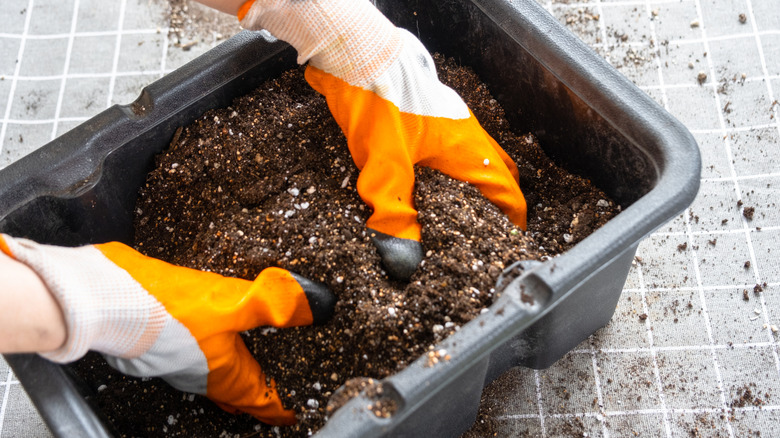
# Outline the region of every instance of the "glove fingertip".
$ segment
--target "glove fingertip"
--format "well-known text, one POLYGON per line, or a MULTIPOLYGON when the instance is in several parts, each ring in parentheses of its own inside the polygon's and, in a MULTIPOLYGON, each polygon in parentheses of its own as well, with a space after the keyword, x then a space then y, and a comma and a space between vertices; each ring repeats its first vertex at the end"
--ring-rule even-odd
POLYGON ((388 275, 394 279, 402 281, 409 281, 423 259, 423 248, 421 243, 415 240, 395 237, 372 229, 368 229, 371 235, 371 239, 378 251, 388 275))
POLYGON ((331 319, 335 311, 335 307, 337 300, 336 296, 324 285, 310 280, 292 272, 290 273, 302 288, 307 298, 312 315, 314 325, 322 325, 331 319))

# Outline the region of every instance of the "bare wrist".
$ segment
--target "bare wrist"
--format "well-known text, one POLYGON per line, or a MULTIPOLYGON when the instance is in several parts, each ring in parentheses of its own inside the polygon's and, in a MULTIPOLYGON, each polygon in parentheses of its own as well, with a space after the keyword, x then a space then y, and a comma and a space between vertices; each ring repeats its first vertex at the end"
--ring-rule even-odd
POLYGON ((0 252, 0 276, 3 280, 3 290, 0 294, 0 308, 2 312, 0 319, 0 352, 6 353, 25 352, 45 352, 55 350, 65 343, 67 332, 64 317, 60 306, 39 276, 28 266, 0 252))

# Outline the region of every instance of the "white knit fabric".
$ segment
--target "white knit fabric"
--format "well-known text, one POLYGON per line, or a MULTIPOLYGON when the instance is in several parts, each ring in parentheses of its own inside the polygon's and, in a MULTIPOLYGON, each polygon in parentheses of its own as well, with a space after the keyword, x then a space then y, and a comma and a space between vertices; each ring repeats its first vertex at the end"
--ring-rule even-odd
POLYGON ((126 374, 140 377, 149 376, 157 376, 162 378, 172 386, 182 391, 205 395, 207 391, 207 378, 209 371, 207 360, 195 339, 186 327, 174 318, 168 318, 163 329, 154 345, 144 354, 136 358, 126 359, 110 356, 105 356, 108 363, 121 372, 126 374))
POLYGON ((302 64, 307 61, 312 65, 345 81, 351 85, 369 90, 396 105, 403 112, 427 116, 464 119, 470 116, 467 106, 457 94, 438 80, 433 60, 423 44, 408 31, 395 27, 367 0, 257 0, 241 22, 244 27, 251 29, 265 29, 277 37, 291 44, 298 52, 298 62, 302 64))
POLYGON ((471 117, 468 107, 456 92, 439 81, 434 62, 427 50, 419 40, 406 30, 400 30, 403 46, 399 55, 389 68, 370 85, 369 89, 384 99, 394 103, 401 112, 434 117, 442 117, 452 119, 465 119, 471 117))
POLYGON ((67 327, 67 341, 60 349, 41 355, 57 362, 69 362, 78 359, 91 349, 115 356, 136 357, 147 351, 154 343, 170 317, 165 308, 126 272, 107 259, 100 251, 91 246, 72 248, 44 245, 25 239, 12 238, 4 236, 6 243, 16 259, 32 268, 42 279, 61 306, 67 327))
POLYGON ((396 56, 401 44, 398 29, 367 0, 256 0, 241 22, 244 28, 252 30, 266 29, 274 36, 292 45, 298 52, 298 62, 302 64, 308 61, 314 66, 359 87, 372 82, 380 74, 384 72, 396 56))

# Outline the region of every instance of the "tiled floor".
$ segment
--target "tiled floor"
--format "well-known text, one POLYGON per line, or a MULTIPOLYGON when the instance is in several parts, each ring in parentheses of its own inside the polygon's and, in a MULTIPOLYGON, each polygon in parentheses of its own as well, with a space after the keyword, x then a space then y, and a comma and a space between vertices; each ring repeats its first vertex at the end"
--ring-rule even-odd
MULTIPOLYGON (((642 242, 614 317, 608 325, 547 370, 514 369, 502 378, 495 397, 485 399, 501 436, 690 436, 780 436, 780 360, 777 328, 780 324, 780 244, 780 190, 780 0, 589 0, 539 0, 551 13, 686 125, 698 141, 703 159, 701 190, 692 207, 642 242), (746 207, 756 208, 752 220, 742 215, 746 207)), ((0 169, 113 104, 133 101, 141 87, 210 48, 214 37, 184 52, 168 34, 165 0, 118 0, 108 3, 95 0, 3 0, 0 21, 0 169)), ((48 432, 5 363, 0 360, 0 437, 46 436, 48 432)))

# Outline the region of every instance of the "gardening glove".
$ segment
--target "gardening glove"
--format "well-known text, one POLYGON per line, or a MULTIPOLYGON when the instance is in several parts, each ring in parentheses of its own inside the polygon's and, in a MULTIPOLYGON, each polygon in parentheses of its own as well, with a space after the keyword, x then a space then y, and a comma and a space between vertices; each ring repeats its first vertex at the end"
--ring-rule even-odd
POLYGON ((172 265, 143 255, 119 242, 73 248, 50 246, 0 234, 0 250, 33 269, 42 279, 62 308, 68 332, 66 343, 58 350, 40 354, 59 364, 78 360, 90 349, 103 353, 108 363, 121 372, 138 377, 159 376, 179 390, 205 395, 226 411, 249 413, 261 421, 276 425, 290 425, 296 422, 294 412, 284 409, 273 382, 268 380, 238 334, 259 326, 268 325, 281 328, 323 323, 332 316, 336 299, 325 287, 278 268, 267 268, 253 281, 224 277, 220 275, 172 265))
POLYGON ((413 203, 414 165, 431 167, 460 180, 473 184, 517 225, 526 229, 526 204, 518 184, 519 174, 512 160, 484 130, 461 98, 438 80, 433 60, 421 42, 409 32, 396 27, 367 0, 249 0, 239 9, 238 16, 244 29, 264 29, 276 37, 289 43, 298 51, 298 63, 309 62, 304 76, 311 86, 326 97, 330 110, 346 136, 354 162, 361 171, 356 185, 360 196, 374 211, 366 223, 388 273, 398 279, 409 279, 422 259, 421 230, 413 203))

